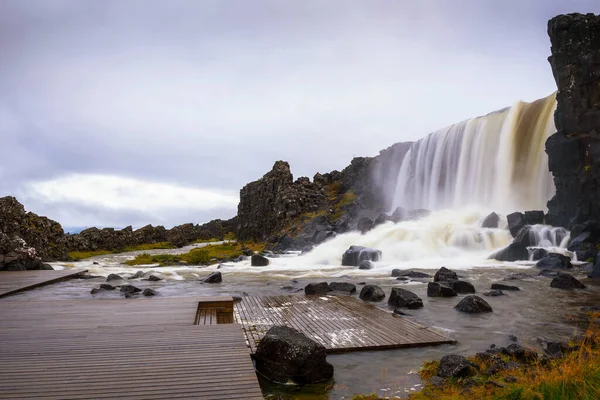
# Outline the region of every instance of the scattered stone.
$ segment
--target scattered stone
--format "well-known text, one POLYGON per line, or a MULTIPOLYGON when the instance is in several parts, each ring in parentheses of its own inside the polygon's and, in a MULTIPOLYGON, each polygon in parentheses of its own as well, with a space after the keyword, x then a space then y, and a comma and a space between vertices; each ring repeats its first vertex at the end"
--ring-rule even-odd
POLYGON ((93 265, 99 265, 99 263, 95 261, 94 260, 93 265))
POLYGON ((458 295, 452 288, 448 286, 444 283, 438 282, 429 282, 427 289, 427 297, 453 297, 458 295))
POLYGON ((493 290, 483 293, 484 296, 491 297, 495 297, 505 295, 502 291, 498 290, 493 290))
POLYGON ((514 212, 514 213, 507 215, 508 228, 512 236, 516 237, 519 232, 527 223, 526 219, 524 214, 519 212, 514 212))
POLYGON ((356 291, 356 287, 354 284, 343 282, 333 282, 329 284, 329 286, 330 290, 335 291, 342 292, 355 293, 356 291))
POLYGON ((498 228, 499 226, 500 217, 494 212, 492 212, 492 213, 485 217, 481 224, 482 228, 498 228))
POLYGON ((447 267, 442 267, 441 269, 437 271, 434 277, 434 282, 444 282, 454 280, 458 280, 458 276, 457 276, 456 272, 453 271, 446 268, 447 267))
POLYGON ((321 295, 326 294, 332 290, 330 287, 327 282, 323 282, 319 283, 310 283, 306 286, 304 290, 306 295, 321 295))
POLYGON ((343 254, 342 261, 342 266, 359 266, 361 262, 366 260, 373 261, 378 261, 381 259, 382 253, 380 250, 359 246, 352 246, 343 254))
POLYGON ((144 273, 145 274, 143 271, 139 270, 140 271, 137 271, 134 275, 129 278, 130 280, 132 279, 136 279, 144 277, 144 273))
POLYGON ((493 312, 492 308, 486 301, 479 297, 475 295, 469 295, 462 299, 454 308, 461 312, 468 313, 476 313, 493 312))
POLYGON ((372 302, 377 302, 381 301, 385 298, 385 294, 383 290, 379 286, 373 285, 365 285, 360 292, 359 296, 362 300, 372 302))
POLYGON ((572 268, 571 259, 568 257, 561 254, 555 253, 549 253, 538 261, 535 266, 539 268, 546 269, 554 270, 559 269, 568 269, 572 268))
POLYGON ((546 354, 552 357, 557 358, 561 357, 568 352, 572 351, 572 347, 566 342, 560 341, 551 341, 546 343, 546 348, 544 351, 546 354))
POLYGON ((109 290, 114 290, 117 288, 113 286, 108 284, 100 284, 100 289, 109 290))
POLYGON ((207 277, 203 280, 203 282, 208 283, 221 283, 222 281, 222 276, 221 272, 217 271, 216 271, 212 273, 207 277))
POLYGON ((392 272, 391 276, 394 277, 398 277, 419 278, 427 278, 431 277, 430 275, 422 272, 414 271, 409 271, 397 269, 393 269, 392 272))
POLYGON ((372 261, 368 260, 365 260, 360 262, 359 269, 364 270, 369 270, 374 268, 374 264, 372 261))
POLYGON ((155 282, 163 280, 163 278, 155 275, 153 274, 152 274, 148 276, 147 280, 155 282))
POLYGON ((142 293, 142 295, 147 296, 154 296, 158 293, 156 291, 150 288, 145 288, 142 293))
POLYGON ((122 292, 126 294, 131 294, 141 292, 142 290, 132 285, 126 284, 121 286, 120 292, 122 292))
POLYGON ((452 288, 456 293, 463 294, 469 294, 474 293, 476 292, 474 287, 470 282, 458 280, 456 281, 449 281, 449 283, 452 288))
POLYGON ((526 348, 518 344, 514 343, 506 347, 508 354, 517 360, 523 362, 532 362, 538 360, 538 355, 534 350, 526 348))
POLYGON ((559 272, 557 277, 552 280, 550 285, 552 288, 567 289, 567 290, 572 289, 585 289, 586 287, 585 285, 571 275, 566 273, 559 272))
POLYGON ((507 285, 498 283, 494 283, 491 285, 491 289, 493 290, 497 290, 516 291, 520 291, 520 288, 516 286, 507 285))
POLYGON ((525 261, 529 259, 529 253, 526 246, 518 243, 511 243, 511 244, 495 253, 490 256, 489 259, 494 259, 498 261, 505 261, 509 262, 520 261, 525 261))
POLYGON ((258 345, 255 356, 257 371, 270 381, 278 383, 287 383, 291 381, 297 384, 309 384, 327 381, 333 377, 334 367, 326 361, 326 351, 325 347, 296 330, 285 326, 276 326, 269 329, 258 345))
POLYGON ((270 265, 269 264, 269 259, 261 255, 257 254, 253 254, 252 256, 251 254, 251 266, 261 267, 270 265))
POLYGON ((106 280, 107 282, 116 280, 120 280, 124 279, 119 275, 115 274, 109 274, 106 280))
POLYGON ((392 288, 390 296, 388 300, 389 305, 395 308, 400 308, 417 309, 423 307, 423 303, 421 298, 412 292, 401 288, 392 288))
POLYGON ((437 376, 444 378, 468 378, 477 374, 477 370, 475 369, 472 363, 468 361, 465 357, 458 355, 447 355, 442 357, 439 364, 438 369, 437 376))

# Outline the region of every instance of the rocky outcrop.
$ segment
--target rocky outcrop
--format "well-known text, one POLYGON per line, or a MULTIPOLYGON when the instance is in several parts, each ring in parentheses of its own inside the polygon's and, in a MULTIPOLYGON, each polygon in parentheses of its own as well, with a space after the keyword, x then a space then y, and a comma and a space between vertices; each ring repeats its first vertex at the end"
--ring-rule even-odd
POLYGON ((3 232, 0 232, 0 271, 41 270, 52 270, 53 268, 49 265, 42 262, 41 258, 37 256, 36 249, 28 246, 25 241, 19 238, 11 238, 3 232))
POLYGON ((551 225, 572 228, 575 224, 590 220, 600 221, 600 141, 600 17, 593 14, 570 14, 556 16, 548 22, 548 32, 552 46, 552 54, 549 59, 557 86, 557 108, 555 114, 555 124, 558 132, 551 136, 546 143, 550 170, 553 175, 557 193, 548 203, 549 210, 545 221, 551 225))

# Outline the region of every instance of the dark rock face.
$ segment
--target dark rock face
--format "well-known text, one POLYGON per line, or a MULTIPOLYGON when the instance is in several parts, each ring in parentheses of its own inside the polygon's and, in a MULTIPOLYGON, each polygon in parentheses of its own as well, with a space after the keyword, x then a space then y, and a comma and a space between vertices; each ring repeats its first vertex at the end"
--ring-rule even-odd
POLYGON ((342 282, 332 282, 329 284, 329 288, 333 291, 343 292, 354 293, 356 292, 356 287, 354 284, 342 282))
POLYGON ((385 298, 385 294, 383 290, 379 286, 373 285, 365 285, 362 289, 359 295, 360 299, 365 300, 363 301, 377 302, 381 301, 385 298))
POLYGON ((474 295, 469 295, 462 299, 454 308, 460 311, 466 313, 478 313, 491 312, 493 311, 490 305, 486 301, 479 297, 474 295))
POLYGON ((457 296, 456 291, 449 286, 443 282, 429 282, 427 289, 427 297, 452 297, 457 296))
POLYGON ((327 293, 331 291, 332 290, 328 284, 327 282, 323 282, 319 283, 312 283, 308 284, 305 288, 305 294, 308 295, 322 295, 327 293))
POLYGON ((540 210, 534 210, 532 211, 525 211, 524 216, 525 219, 528 225, 531 225, 544 224, 544 212, 540 210))
POLYGON ((416 271, 408 271, 397 269, 393 269, 392 272, 391 276, 393 277, 397 277, 420 278, 428 278, 431 276, 428 274, 416 271))
POLYGON ((222 281, 222 276, 221 272, 216 271, 216 272, 211 273, 208 277, 203 280, 206 283, 221 283, 222 281))
POLYGON ((467 294, 474 293, 476 292, 474 287, 470 282, 458 280, 459 281, 449 281, 449 283, 452 288, 456 293, 463 294, 467 294))
POLYGON ((527 223, 526 219, 524 214, 519 212, 514 212, 514 213, 507 215, 508 228, 512 236, 516 237, 519 232, 527 223))
POLYGON ((571 261, 569 257, 556 253, 549 253, 544 257, 537 262, 536 267, 544 269, 552 269, 550 270, 559 269, 568 269, 572 268, 571 261))
POLYGON ((251 257, 251 266, 255 266, 260 267, 269 265, 269 259, 261 255, 257 254, 253 254, 251 257))
POLYGON ((378 250, 360 246, 352 246, 343 254, 342 261, 342 266, 359 266, 361 262, 366 260, 373 261, 377 261, 381 260, 382 252, 378 250))
POLYGON ((498 228, 499 224, 500 218, 495 212, 493 212, 483 219, 481 226, 484 228, 498 228))
POLYGON ((467 378, 476 375, 477 371, 474 367, 465 357, 457 355, 447 355, 442 357, 439 364, 437 375, 443 378, 467 378))
POLYGON ((585 285, 571 275, 566 273, 559 272, 557 276, 552 280, 550 285, 552 288, 567 289, 567 290, 572 289, 585 289, 586 287, 585 285))
POLYGON ((434 282, 444 282, 458 280, 458 276, 457 276, 456 272, 450 270, 445 267, 443 267, 439 270, 438 270, 434 276, 434 282))
POLYGON ((538 245, 536 236, 528 224, 521 229, 513 240, 513 244, 518 244, 525 247, 534 246, 538 245))
POLYGON ((415 309, 422 308, 423 304, 422 299, 412 292, 401 288, 392 288, 390 296, 388 300, 389 305, 395 308, 402 308, 415 309))
POLYGON ((555 122, 558 132, 550 137, 545 144, 549 159, 549 168, 553 175, 557 193, 548 204, 549 210, 545 220, 551 225, 569 228, 578 223, 588 220, 600 220, 599 195, 600 187, 600 75, 598 68, 600 49, 600 17, 593 14, 570 14, 556 16, 548 22, 548 32, 552 46, 552 54, 549 59, 558 89, 555 122))
POLYGON ((600 258, 596 260, 596 261, 593 268, 588 275, 588 279, 589 278, 596 279, 594 280, 600 279, 600 258))
POLYGON ((491 289, 493 290, 497 290, 516 291, 520 291, 520 288, 516 286, 507 285, 503 284, 495 283, 491 285, 491 289))
POLYGON ((520 244, 516 243, 512 243, 505 248, 500 250, 489 257, 490 259, 494 259, 498 261, 506 261, 510 262, 515 261, 523 261, 529 259, 529 253, 526 247, 520 244))
POLYGON ((295 329, 283 326, 276 326, 269 329, 269 330, 259 344, 255 356, 257 371, 271 381, 278 383, 286 383, 291 382, 302 385, 327 381, 333 377, 334 367, 326 361, 326 351, 324 347, 295 329))
POLYGON ((365 217, 358 219, 358 223, 357 227, 360 232, 364 234, 370 230, 374 227, 374 221, 373 221, 369 218, 365 217))

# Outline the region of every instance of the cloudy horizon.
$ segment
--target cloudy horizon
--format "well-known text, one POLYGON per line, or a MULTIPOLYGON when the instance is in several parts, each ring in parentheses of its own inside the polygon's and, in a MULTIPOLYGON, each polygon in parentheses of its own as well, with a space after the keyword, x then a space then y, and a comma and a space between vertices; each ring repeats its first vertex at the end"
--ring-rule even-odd
POLYGON ((14 195, 31 211, 59 221, 64 227, 174 225, 235 216, 240 187, 263 176, 278 159, 289 161, 295 178, 346 167, 354 156, 373 156, 393 143, 415 140, 445 126, 512 105, 519 100, 531 101, 548 95, 556 89, 549 64, 550 46, 546 31, 548 19, 563 12, 600 12, 597 0, 546 0, 490 2, 429 0, 418 2, 340 0, 291 2, 264 0, 145 1, 137 0, 5 0, 0 3, 0 117, 0 196, 14 195))

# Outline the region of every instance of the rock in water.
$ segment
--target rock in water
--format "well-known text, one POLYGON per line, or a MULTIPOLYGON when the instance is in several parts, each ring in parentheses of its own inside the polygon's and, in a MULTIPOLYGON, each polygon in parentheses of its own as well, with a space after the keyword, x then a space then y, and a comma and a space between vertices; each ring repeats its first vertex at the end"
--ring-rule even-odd
POLYGON ((332 290, 328 284, 327 282, 322 282, 320 283, 309 283, 305 288, 305 294, 308 295, 322 295, 327 293, 331 291, 332 290))
POLYGON ((449 281, 449 284, 456 293, 463 294, 469 294, 474 293, 476 292, 474 287, 470 282, 458 280, 456 281, 449 281))
POLYGON ((359 269, 364 270, 368 270, 373 269, 374 265, 374 264, 372 261, 368 260, 363 260, 365 261, 361 261, 359 268, 359 269))
POLYGON ((333 291, 343 292, 354 293, 356 292, 356 287, 354 284, 342 282, 332 282, 329 284, 329 288, 333 291))
POLYGON ((342 266, 359 266, 361 262, 366 260, 373 261, 377 261, 381 260, 382 252, 378 250, 360 246, 352 246, 343 254, 342 261, 342 266))
POLYGON ((552 288, 567 289, 585 289, 586 287, 585 285, 571 275, 566 273, 559 272, 557 277, 552 280, 550 285, 552 288))
POLYGON ((544 212, 540 210, 533 210, 531 211, 525 211, 524 216, 525 219, 527 224, 530 225, 544 224, 544 212))
POLYGON ((116 280, 120 280, 124 279, 119 275, 115 274, 109 274, 106 280, 107 282, 116 280))
POLYGON ((412 292, 401 288, 392 288, 390 296, 388 300, 388 304, 395 308, 400 308, 417 309, 423 307, 423 303, 421 298, 412 292))
POLYGON ((257 254, 253 254, 251 257, 251 266, 255 266, 260 267, 269 265, 269 259, 261 255, 257 254))
POLYGON ((544 269, 568 269, 572 268, 571 259, 568 257, 561 254, 555 253, 549 253, 541 259, 536 263, 536 267, 544 269))
POLYGON ((255 354, 256 368, 259 373, 272 382, 281 383, 287 383, 291 382, 302 385, 323 382, 333 378, 334 367, 327 362, 325 347, 296 330, 285 326, 275 326, 270 329, 259 343, 255 354))
POLYGON ((495 297, 505 295, 502 291, 498 290, 493 290, 483 293, 484 296, 493 297, 495 297))
POLYGON ((398 277, 419 278, 428 278, 431 276, 428 274, 416 271, 408 271, 397 269, 393 269, 392 272, 391 276, 394 277, 398 277))
POLYGON ((439 377, 446 378, 467 378, 476 375, 477 371, 473 366, 465 357, 458 355, 445 355, 440 361, 437 374, 439 377))
POLYGON ((222 276, 221 272, 217 271, 212 273, 209 276, 203 280, 206 283, 221 283, 222 281, 222 276))
POLYGON ((449 286, 443 282, 428 282, 427 295, 429 297, 452 297, 457 296, 457 293, 449 286))
POLYGON ((148 281, 152 281, 154 282, 163 280, 163 278, 153 274, 152 274, 147 277, 148 281))
POLYGON ((147 288, 143 290, 142 295, 149 297, 150 296, 154 296, 158 293, 156 291, 150 288, 147 288))
POLYGON ((491 285, 491 289, 494 290, 499 290, 516 291, 520 291, 520 288, 516 286, 507 285, 503 284, 495 283, 491 285))
POLYGON ((460 311, 466 313, 476 313, 491 312, 493 311, 490 305, 486 301, 479 297, 475 295, 469 295, 462 299, 454 308, 460 311))
POLYGON ((512 236, 516 237, 518 233, 527 223, 524 214, 519 212, 514 212, 514 213, 507 215, 508 228, 512 236))
POLYGON ((446 282, 452 280, 458 280, 458 276, 457 276, 456 272, 453 271, 446 268, 447 267, 442 267, 441 269, 437 271, 434 277, 434 282, 446 282))
POLYGON ((116 288, 114 286, 107 284, 100 284, 100 289, 109 290, 115 290, 116 288))
POLYGON ((498 228, 499 224, 500 218, 495 212, 493 212, 486 217, 485 217, 483 221, 482 222, 482 228, 498 228))
POLYGON ((517 261, 523 261, 529 259, 529 253, 526 247, 520 244, 516 243, 512 243, 505 248, 500 250, 489 257, 489 259, 494 259, 498 261, 506 261, 510 262, 517 261))
POLYGON ((385 294, 383 290, 379 286, 373 285, 365 285, 362 289, 359 295, 360 298, 365 301, 375 302, 379 302, 385 298, 385 294))
POLYGON ((541 260, 543 258, 548 254, 548 251, 546 249, 542 248, 537 248, 532 250, 532 260, 535 261, 541 260))
POLYGON ((121 286, 120 292, 122 292, 126 294, 131 294, 141 292, 142 290, 132 285, 130 285, 126 284, 121 286))

